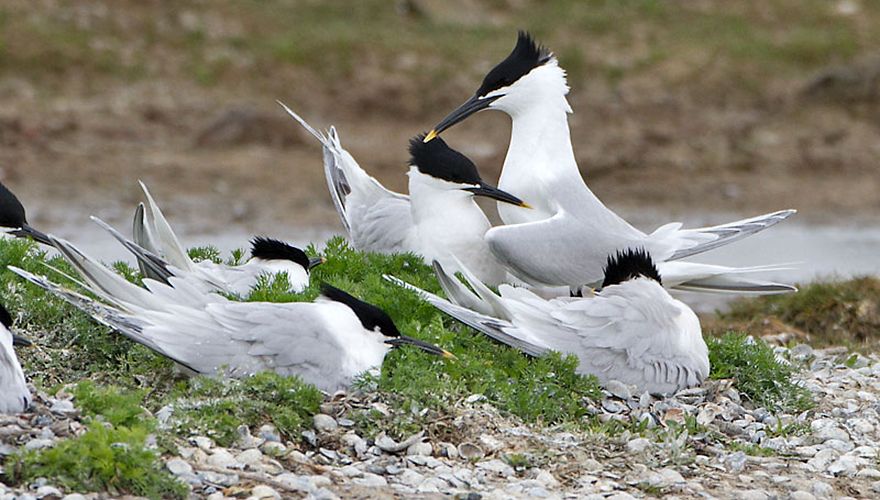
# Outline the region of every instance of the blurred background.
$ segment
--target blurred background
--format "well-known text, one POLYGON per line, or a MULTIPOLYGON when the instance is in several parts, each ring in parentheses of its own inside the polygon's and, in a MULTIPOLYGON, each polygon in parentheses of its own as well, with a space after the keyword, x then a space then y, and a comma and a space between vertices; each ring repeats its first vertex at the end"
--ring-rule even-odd
MULTIPOLYGON (((569 76, 573 143, 587 184, 610 206, 647 231, 670 219, 692 224, 720 222, 789 207, 801 210, 795 218, 753 240, 707 256, 703 261, 758 263, 800 261, 809 275, 880 271, 880 2, 861 0, 606 0, 523 0, 201 1, 117 0, 110 2, 47 0, 4 0, 0 5, 0 177, 28 206, 31 225, 69 237, 108 258, 123 256, 86 218, 93 213, 126 228, 140 195, 136 180, 144 180, 188 245, 211 243, 226 248, 244 246, 248 235, 260 233, 298 241, 316 241, 342 230, 325 187, 319 145, 283 113, 274 100, 282 100, 317 127, 337 126, 344 145, 367 170, 392 189, 406 190, 406 140, 430 127, 473 93, 485 73, 510 52, 518 29, 527 29, 556 53, 569 76)), ((443 135, 451 145, 473 158, 487 179, 496 179, 509 141, 509 120, 501 113, 483 113, 443 135)))

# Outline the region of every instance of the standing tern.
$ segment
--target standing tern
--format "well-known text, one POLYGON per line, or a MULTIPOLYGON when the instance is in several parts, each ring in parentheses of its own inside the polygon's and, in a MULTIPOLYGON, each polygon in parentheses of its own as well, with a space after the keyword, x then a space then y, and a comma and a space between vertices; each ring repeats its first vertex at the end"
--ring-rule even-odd
POLYGON ((49 244, 47 235, 29 225, 26 215, 26 210, 15 194, 10 191, 6 186, 0 183, 0 228, 4 228, 7 233, 13 236, 21 238, 30 238, 42 244, 49 244))
POLYGON ((618 252, 606 262, 603 290, 590 297, 545 299, 524 288, 500 285, 497 295, 464 268, 460 268, 473 292, 444 271, 443 266, 434 263, 439 279, 449 297, 457 296, 457 302, 479 302, 479 311, 460 306, 392 277, 387 277, 398 284, 415 291, 437 308, 492 338, 532 356, 542 356, 551 351, 575 355, 579 359, 578 373, 595 375, 601 383, 617 380, 653 394, 671 394, 681 389, 698 385, 708 376, 710 367, 707 347, 702 337, 698 317, 688 306, 670 296, 660 283, 660 275, 649 255, 641 249, 618 252))
POLYGON ((0 414, 20 413, 30 408, 32 397, 26 383, 25 377, 18 359, 14 350, 14 346, 31 344, 26 339, 11 332, 12 324, 12 317, 3 305, 0 305, 0 341, 0 414))
POLYGON ((146 289, 134 285, 94 259, 84 254, 69 242, 49 236, 52 243, 83 277, 85 288, 100 298, 100 302, 60 286, 44 278, 12 266, 11 270, 33 283, 59 296, 107 326, 198 374, 242 377, 269 370, 286 376, 295 375, 325 391, 330 392, 347 388, 360 373, 380 366, 390 349, 397 346, 411 345, 429 353, 449 358, 453 355, 429 343, 402 335, 388 315, 380 309, 329 285, 323 284, 321 296, 313 303, 234 302, 220 295, 204 292, 183 279, 172 277, 169 284, 146 278, 144 282, 146 289))
POLYGON ((472 161, 440 140, 426 142, 419 135, 410 142, 409 196, 387 190, 374 178, 368 175, 342 146, 335 128, 331 127, 326 135, 314 129, 295 113, 282 104, 289 114, 322 143, 325 172, 335 206, 356 249, 383 253, 412 252, 421 256, 428 262, 435 260, 450 265, 450 255, 458 258, 485 282, 493 286, 511 279, 506 269, 491 253, 483 236, 492 226, 474 200, 474 196, 483 196, 520 207, 529 207, 523 201, 483 181, 472 161))
POLYGON ((147 205, 139 204, 133 222, 133 243, 105 223, 93 217, 96 222, 109 231, 125 246, 136 255, 139 267, 144 275, 164 282, 172 275, 185 278, 201 285, 202 290, 236 294, 240 296, 246 296, 262 275, 286 272, 291 292, 299 293, 309 285, 310 270, 323 262, 323 258, 309 258, 301 249, 278 240, 256 236, 251 242, 251 258, 243 264, 234 266, 218 264, 208 260, 194 262, 180 243, 176 235, 146 186, 141 182, 147 205))
POLYGON ((796 210, 785 210, 715 226, 684 230, 678 222, 665 224, 649 235, 635 228, 603 204, 586 185, 580 173, 572 147, 567 114, 572 112, 566 98, 569 89, 564 72, 554 55, 539 45, 526 32, 520 32, 516 45, 510 55, 487 74, 475 95, 437 124, 424 140, 430 141, 445 130, 481 110, 490 109, 502 111, 512 118, 511 139, 499 182, 499 188, 529 200, 535 210, 525 210, 505 205, 498 206, 501 219, 508 225, 494 228, 485 235, 494 254, 521 278, 534 284, 577 286, 601 281, 603 264, 607 255, 624 248, 645 248, 657 262, 678 259, 710 250, 763 230, 791 216, 796 210), (535 255, 553 255, 554 259, 536 259, 535 255))

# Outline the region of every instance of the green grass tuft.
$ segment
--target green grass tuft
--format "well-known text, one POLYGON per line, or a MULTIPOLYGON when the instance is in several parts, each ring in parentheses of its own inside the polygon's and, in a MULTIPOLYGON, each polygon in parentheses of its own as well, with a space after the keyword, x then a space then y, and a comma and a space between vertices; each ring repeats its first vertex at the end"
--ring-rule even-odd
POLYGON ((209 436, 222 446, 231 446, 237 436, 236 430, 241 425, 256 427, 265 423, 272 423, 284 437, 295 440, 303 427, 309 423, 310 417, 318 411, 318 406, 323 400, 322 394, 312 386, 305 384, 295 377, 284 377, 268 371, 240 380, 227 380, 204 377, 196 378, 180 384, 172 395, 174 411, 167 425, 170 429, 179 434, 209 436))
POLYGON ((719 338, 709 338, 708 342, 711 367, 710 379, 734 379, 737 389, 757 406, 762 406, 772 411, 787 410, 801 411, 811 408, 814 403, 808 390, 793 380, 797 371, 795 367, 778 359, 771 348, 763 341, 751 339, 744 334, 736 333, 729 333, 719 338))
POLYGON ((41 477, 51 478, 52 483, 72 491, 85 492, 108 492, 115 496, 130 494, 156 498, 185 498, 188 488, 175 479, 164 469, 157 450, 146 445, 156 426, 155 420, 145 413, 141 405, 144 395, 144 391, 128 391, 115 387, 98 387, 90 381, 85 381, 72 388, 76 403, 86 417, 87 431, 81 435, 60 441, 53 448, 20 452, 9 457, 5 464, 7 474, 15 484, 27 483, 41 477))

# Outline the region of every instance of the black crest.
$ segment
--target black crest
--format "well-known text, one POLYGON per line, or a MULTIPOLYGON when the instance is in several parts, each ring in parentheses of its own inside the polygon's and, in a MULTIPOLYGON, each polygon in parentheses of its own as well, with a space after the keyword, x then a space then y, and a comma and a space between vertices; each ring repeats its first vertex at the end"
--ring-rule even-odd
POLYGON ((649 253, 644 248, 620 250, 614 255, 609 257, 604 271, 605 275, 602 287, 618 284, 639 277, 644 277, 649 278, 661 283, 661 278, 657 269, 649 253))
POLYGON ((390 317, 381 309, 373 305, 360 300, 345 292, 326 283, 321 283, 321 294, 328 299, 344 304, 351 308, 362 324, 365 329, 375 331, 377 327, 379 332, 388 337, 400 337, 400 333, 390 317))
POLYGON ((12 328, 13 320, 10 314, 6 308, 0 303, 0 323, 8 329, 12 328))
POLYGON ((0 182, 0 227, 19 228, 27 224, 25 209, 16 196, 4 185, 0 182))
POLYGON ((251 252, 252 257, 264 260, 289 260, 300 265, 307 270, 309 269, 309 259, 303 250, 278 240, 264 237, 255 237, 251 242, 252 247, 251 252))
POLYGON ((492 91, 512 84, 535 68, 544 64, 550 60, 552 55, 547 49, 541 46, 525 31, 519 31, 516 45, 507 58, 493 68, 486 76, 476 94, 479 96, 483 96, 492 91))
POLYGON ((420 134, 410 140, 409 152, 411 156, 410 165, 416 166, 421 173, 444 180, 456 183, 474 185, 481 182, 477 168, 471 160, 459 152, 449 147, 440 137, 436 137, 427 143, 423 142, 425 134, 420 134))

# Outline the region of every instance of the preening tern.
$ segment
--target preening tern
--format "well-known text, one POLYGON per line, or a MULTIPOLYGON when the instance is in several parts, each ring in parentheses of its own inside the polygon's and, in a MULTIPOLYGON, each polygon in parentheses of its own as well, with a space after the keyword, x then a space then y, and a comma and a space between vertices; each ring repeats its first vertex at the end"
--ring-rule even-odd
POLYGON ((32 397, 29 390, 20 364, 14 350, 14 346, 31 344, 24 338, 11 333, 12 323, 12 317, 2 304, 0 306, 0 345, 0 414, 17 413, 23 412, 31 405, 32 397))
POLYGON ((286 272, 291 291, 297 293, 308 287, 310 270, 324 261, 320 258, 309 258, 301 249, 275 239, 256 237, 251 241, 251 258, 243 264, 235 266, 214 263, 208 260, 194 262, 180 243, 167 220, 145 185, 141 182, 147 205, 138 204, 133 223, 133 243, 105 223, 93 217, 96 222, 106 229, 137 257, 139 267, 144 275, 165 282, 171 275, 185 278, 206 291, 216 291, 246 296, 262 275, 286 272))
POLYGON ((440 140, 424 142, 424 136, 418 136, 410 142, 409 196, 387 190, 374 178, 368 175, 342 146, 335 128, 331 127, 326 135, 314 129, 293 111, 281 104, 290 115, 323 144, 325 174, 335 206, 356 249, 383 253, 412 252, 421 256, 428 262, 435 260, 449 264, 451 254, 462 261, 483 281, 493 286, 512 279, 489 250, 484 237, 491 225, 483 212, 474 201, 474 196, 485 196, 506 204, 528 207, 523 201, 483 181, 472 161, 440 140))
POLYGON ((553 54, 539 45, 525 32, 520 32, 516 45, 510 55, 487 74, 475 95, 441 121, 425 138, 428 142, 445 130, 481 110, 491 109, 503 111, 512 118, 511 139, 499 182, 499 188, 526 199, 535 207, 533 211, 499 204, 499 215, 507 225, 494 228, 485 235, 494 254, 519 277, 536 285, 562 285, 577 286, 602 281, 602 267, 607 255, 626 248, 645 248, 657 262, 680 259, 724 245, 767 228, 791 216, 796 210, 785 210, 716 226, 681 230, 681 223, 667 223, 649 234, 636 229, 604 205, 589 189, 581 176, 573 151, 567 117, 572 111, 565 97, 569 90, 564 71, 553 54), (554 257, 537 259, 537 255, 554 257))
POLYGON ((26 212, 24 207, 14 193, 13 193, 4 185, 0 182, 0 228, 4 228, 7 234, 22 238, 31 238, 36 241, 43 244, 49 244, 48 238, 46 234, 30 226, 27 221, 26 212))
POLYGON ((70 243, 50 236, 52 243, 85 280, 84 286, 103 301, 99 302, 11 265, 10 270, 78 307, 96 320, 198 374, 241 377, 268 370, 284 375, 296 375, 323 390, 330 392, 346 388, 362 372, 380 366, 389 350, 394 346, 411 345, 432 354, 453 357, 450 353, 426 342, 402 335, 387 314, 378 308, 329 285, 322 285, 322 295, 313 303, 235 302, 217 294, 203 292, 184 279, 171 277, 168 284, 150 279, 143 280, 147 289, 133 285, 96 260, 84 254, 70 243))
POLYGON ((457 305, 392 277, 388 278, 404 287, 415 291, 437 308, 494 339, 533 356, 541 356, 552 350, 577 356, 579 360, 578 373, 595 375, 602 383, 617 380, 654 394, 670 394, 684 388, 700 384, 709 374, 708 349, 702 337, 698 317, 688 306, 670 296, 660 284, 660 275, 649 255, 642 250, 627 249, 609 258, 605 270, 604 287, 592 297, 544 299, 524 288, 500 285, 498 296, 465 269, 460 267, 473 293, 435 262, 435 269, 445 291, 459 303, 478 302, 483 313, 457 305))

